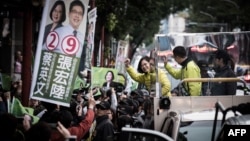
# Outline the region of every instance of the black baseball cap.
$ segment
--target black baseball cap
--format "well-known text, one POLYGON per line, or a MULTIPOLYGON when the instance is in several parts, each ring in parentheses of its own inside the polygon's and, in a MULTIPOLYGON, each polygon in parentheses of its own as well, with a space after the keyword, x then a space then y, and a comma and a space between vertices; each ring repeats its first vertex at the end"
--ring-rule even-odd
POLYGON ((96 105, 96 107, 97 109, 106 110, 110 109, 110 105, 108 101, 101 101, 100 103, 96 105))

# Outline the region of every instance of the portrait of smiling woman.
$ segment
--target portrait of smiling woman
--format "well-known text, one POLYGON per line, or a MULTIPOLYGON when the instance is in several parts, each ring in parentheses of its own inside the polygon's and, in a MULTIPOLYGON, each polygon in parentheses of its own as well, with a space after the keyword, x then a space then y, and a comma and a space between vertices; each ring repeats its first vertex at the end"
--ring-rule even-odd
POLYGON ((46 24, 44 35, 43 43, 47 42, 46 41, 47 35, 48 37, 49 32, 54 31, 56 28, 64 26, 63 25, 62 23, 65 21, 66 17, 66 12, 65 3, 61 0, 57 0, 59 1, 56 1, 52 7, 50 12, 49 14, 50 18, 52 21, 52 23, 51 23, 47 25, 46 24))
POLYGON ((116 81, 115 83, 114 81, 115 77, 113 71, 109 70, 106 72, 105 78, 105 82, 104 82, 102 87, 106 90, 107 90, 113 87, 114 89, 117 85, 116 81))
MULTIPOLYGON (((124 63, 125 63, 126 68, 127 72, 131 77, 134 80, 142 84, 144 84, 149 92, 152 92, 152 89, 155 89, 156 77, 157 77, 155 67, 152 65, 150 63, 152 59, 153 58, 147 57, 149 56, 145 56, 141 58, 139 62, 138 68, 137 72, 130 64, 130 59, 127 58, 124 63)), ((164 72, 163 70, 158 69, 158 80, 160 84, 162 89, 161 90, 162 96, 171 96, 170 92, 171 86, 170 82, 167 76, 164 72)))

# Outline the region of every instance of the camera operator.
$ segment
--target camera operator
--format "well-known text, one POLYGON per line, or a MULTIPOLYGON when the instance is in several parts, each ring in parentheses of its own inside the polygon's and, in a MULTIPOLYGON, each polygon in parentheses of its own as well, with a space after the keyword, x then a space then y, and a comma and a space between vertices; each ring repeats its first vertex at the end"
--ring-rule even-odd
POLYGON ((102 94, 102 100, 104 101, 108 101, 111 106, 111 110, 115 112, 116 113, 117 106, 118 104, 117 99, 117 95, 115 90, 112 86, 110 90, 109 88, 107 91, 102 90, 101 92, 102 94))

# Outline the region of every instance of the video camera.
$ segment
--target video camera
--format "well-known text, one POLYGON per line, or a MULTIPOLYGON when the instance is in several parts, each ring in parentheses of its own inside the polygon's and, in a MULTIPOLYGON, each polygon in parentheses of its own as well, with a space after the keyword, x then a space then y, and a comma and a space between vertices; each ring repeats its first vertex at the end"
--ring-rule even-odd
POLYGON ((144 122, 140 116, 135 117, 137 116, 132 116, 132 121, 133 119, 132 126, 132 127, 137 128, 143 128, 143 126, 144 122))
POLYGON ((117 84, 115 88, 114 86, 115 91, 119 93, 123 91, 125 88, 123 84, 121 83, 116 82, 117 84))

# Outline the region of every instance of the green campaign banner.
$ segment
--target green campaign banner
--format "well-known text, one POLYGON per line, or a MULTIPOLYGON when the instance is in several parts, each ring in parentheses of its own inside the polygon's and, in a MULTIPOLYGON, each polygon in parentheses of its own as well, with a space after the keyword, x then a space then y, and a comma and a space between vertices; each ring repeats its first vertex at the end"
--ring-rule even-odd
POLYGON ((92 70, 92 75, 91 79, 92 83, 92 87, 97 87, 102 88, 104 83, 105 81, 106 83, 106 76, 108 72, 112 72, 113 74, 113 78, 112 78, 113 80, 111 81, 117 82, 119 81, 118 72, 118 70, 116 69, 111 68, 97 67, 92 67, 91 72, 92 70))
POLYGON ((88 10, 89 0, 47 0, 45 3, 39 34, 39 36, 35 58, 34 66, 34 70, 32 78, 32 86, 30 94, 30 98, 51 103, 60 105, 68 107, 70 106, 71 95, 72 95, 76 78, 79 78, 80 73, 84 68, 78 66, 86 63, 80 61, 85 60, 85 38, 87 23, 88 10))

